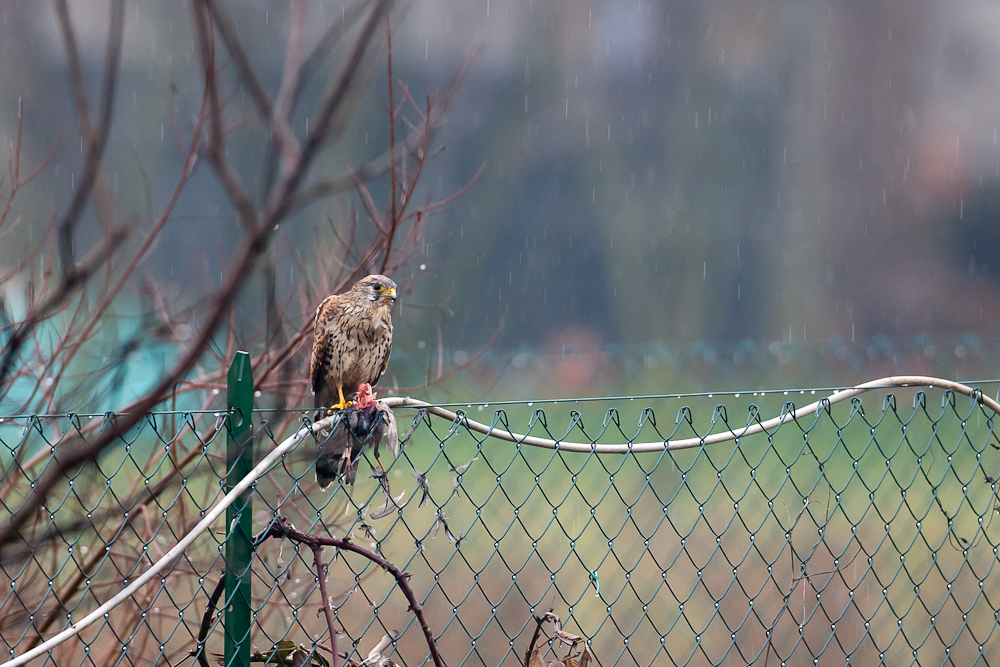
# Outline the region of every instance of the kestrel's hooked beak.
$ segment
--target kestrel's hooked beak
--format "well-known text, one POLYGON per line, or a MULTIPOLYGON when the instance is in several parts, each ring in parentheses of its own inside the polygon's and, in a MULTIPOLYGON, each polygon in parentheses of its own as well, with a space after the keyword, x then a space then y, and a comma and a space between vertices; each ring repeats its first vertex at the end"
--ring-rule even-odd
POLYGON ((384 297, 394 303, 397 298, 397 292, 395 287, 389 287, 386 291, 384 297))

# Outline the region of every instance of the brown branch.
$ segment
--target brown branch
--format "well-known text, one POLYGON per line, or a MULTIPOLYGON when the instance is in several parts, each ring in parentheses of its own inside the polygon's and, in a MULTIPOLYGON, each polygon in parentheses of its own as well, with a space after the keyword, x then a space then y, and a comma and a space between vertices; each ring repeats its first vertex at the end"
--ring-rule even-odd
POLYGON ((287 121, 287 116, 291 109, 291 99, 297 83, 302 51, 303 31, 306 7, 304 2, 292 2, 290 6, 290 32, 286 58, 286 65, 280 92, 273 105, 256 74, 242 45, 231 17, 217 0, 203 0, 216 25, 236 68, 239 79, 247 90, 261 118, 273 132, 286 170, 291 169, 298 157, 298 143, 287 121))
POLYGON ((358 0, 343 8, 341 16, 333 21, 309 55, 303 62, 299 71, 297 85, 293 95, 292 104, 293 109, 304 90, 307 82, 316 72, 323 68, 327 59, 341 37, 346 33, 347 29, 363 17, 365 8, 370 4, 370 0, 358 0))
POLYGON ((386 172, 391 166, 394 154, 411 151, 414 146, 423 141, 423 129, 411 131, 412 132, 394 148, 388 150, 380 156, 356 169, 352 169, 349 173, 329 180, 316 183, 302 189, 294 204, 294 210, 299 210, 327 197, 354 189, 359 182, 365 183, 374 179, 386 172))
POLYGON ((318 544, 310 544, 314 560, 314 565, 317 575, 319 588, 322 598, 322 606, 330 636, 331 656, 332 667, 337 667, 337 645, 336 632, 326 584, 327 573, 327 569, 322 560, 322 545, 318 544))
MULTIPOLYGON (((0 285, 10 280, 15 276, 25 270, 26 267, 30 267, 36 258, 40 256, 46 245, 50 243, 55 237, 56 223, 56 218, 52 217, 46 227, 41 240, 34 249, 27 250, 24 254, 19 257, 19 262, 21 266, 15 268, 0 277, 0 285)), ((32 300, 33 299, 29 299, 29 305, 32 300)))
MULTIPOLYGON (((312 328, 315 317, 314 312, 283 348, 276 353, 273 358, 261 374, 259 378, 255 379, 255 388, 258 389, 269 379, 270 375, 286 361, 301 347, 312 333, 312 328)), ((257 362, 254 375, 257 376, 257 368, 263 360, 261 357, 254 361, 257 362)))
POLYGON ((396 146, 392 146, 384 153, 370 162, 346 174, 327 181, 322 181, 302 189, 296 199, 294 207, 297 210, 309 205, 322 198, 350 190, 356 187, 357 182, 366 182, 384 173, 394 163, 395 155, 415 150, 424 144, 428 128, 432 133, 429 139, 433 139, 433 134, 445 124, 446 112, 469 72, 474 61, 482 51, 482 47, 478 47, 467 55, 434 97, 433 113, 423 126, 413 130, 396 146))
MULTIPOLYGON (((279 514, 263 532, 254 538, 254 543, 258 544, 270 537, 285 538, 307 545, 316 555, 316 550, 325 546, 329 546, 361 555, 391 574, 394 578, 397 585, 409 604, 409 609, 415 616, 423 631, 432 658, 436 667, 445 667, 437 647, 431 628, 427 622, 421 606, 408 582, 410 575, 402 571, 393 563, 377 553, 357 545, 348 538, 340 538, 316 536, 298 530, 287 520, 279 514)), ((328 617, 331 635, 333 634, 332 619, 328 617)), ((329 603, 324 594, 323 604, 326 609, 329 603)), ((324 573, 319 569, 316 574, 322 579, 324 573)))
MULTIPOLYGON (((0 387, 4 386, 10 378, 13 363, 39 323, 63 309, 88 282, 102 264, 106 265, 105 289, 112 271, 111 256, 124 240, 124 231, 113 227, 111 208, 107 203, 106 183, 99 179, 103 156, 110 132, 119 72, 124 23, 124 1, 113 1, 101 93, 99 118, 96 130, 93 124, 85 91, 79 50, 65 0, 56 0, 56 14, 62 31, 70 65, 71 80, 82 132, 87 142, 87 151, 80 183, 75 189, 69 207, 57 225, 57 247, 62 264, 63 276, 57 291, 32 308, 4 346, 4 355, 0 371, 0 387), (104 194, 98 198, 98 207, 106 212, 106 236, 103 245, 97 248, 81 266, 76 265, 73 243, 74 230, 97 184, 104 194)), ((20 135, 12 167, 12 195, 22 183, 19 178, 20 135)), ((43 365, 46 374, 63 348, 70 341, 70 333, 61 339, 58 349, 43 365)), ((84 298, 81 291, 81 300, 72 316, 70 329, 84 310, 84 298)), ((46 393, 50 404, 52 390, 46 393)), ((28 180, 37 175, 37 169, 28 180)), ((37 383, 32 398, 37 391, 37 383)))
POLYGON ((473 355, 464 363, 441 375, 434 380, 417 386, 393 389, 393 393, 397 395, 406 394, 418 390, 425 389, 429 386, 442 382, 467 369, 478 360, 490 349, 494 346, 502 333, 504 328, 504 321, 501 319, 499 326, 489 341, 477 353, 473 355))
POLYGON ((261 117, 267 126, 272 126, 273 110, 270 99, 256 75, 239 38, 231 18, 224 8, 214 0, 201 0, 212 19, 235 65, 239 79, 247 90, 261 117))
POLYGON ((282 81, 274 106, 272 126, 281 154, 282 173, 287 173, 298 159, 299 147, 288 121, 292 106, 292 98, 297 85, 302 57, 304 36, 308 8, 304 0, 292 0, 289 6, 289 35, 282 81))
MULTIPOLYGON (((430 125, 433 107, 433 102, 428 94, 426 113, 420 114, 423 128, 423 141, 415 151, 416 171, 409 179, 409 188, 404 178, 403 189, 401 196, 401 209, 406 209, 415 190, 416 184, 429 158, 429 149, 432 131, 430 125)), ((403 85, 404 95, 411 100, 408 90, 403 85)))
POLYGON ((196 640, 198 645, 189 655, 194 656, 201 667, 210 667, 206 655, 205 646, 215 612, 217 608, 218 602, 225 589, 225 570, 222 570, 217 585, 211 594, 204 613, 196 640))
MULTIPOLYGON (((140 509, 145 508, 175 483, 175 479, 179 477, 189 464, 205 454, 200 447, 195 447, 180 462, 175 462, 173 467, 164 477, 151 487, 145 490, 145 495, 131 506, 140 509)), ((100 550, 96 550, 80 565, 76 574, 57 594, 58 599, 65 601, 72 599, 79 591, 91 572, 95 571, 99 563, 106 555, 100 550)), ((38 633, 29 644, 29 650, 42 642, 42 636, 59 617, 55 614, 51 614, 38 629, 38 633)), ((120 535, 138 513, 133 511, 127 516, 120 520, 116 527, 106 534, 120 535)), ((211 441, 215 436, 218 427, 214 427, 202 438, 206 441, 211 441)), ((23 555, 28 556, 39 542, 33 540, 23 555)), ((106 519, 118 514, 115 510, 109 510, 106 519)), ((100 522, 102 518, 97 516, 96 521, 100 522)), ((183 430, 178 434, 178 438, 183 434, 183 430)))
MULTIPOLYGON (((320 39, 313 50, 300 66, 296 74, 296 83, 285 117, 289 116, 296 107, 309 79, 322 67, 335 46, 350 27, 364 16, 364 10, 371 0, 356 0, 350 5, 343 8, 341 16, 335 19, 320 39)), ((267 153, 265 157, 262 182, 262 192, 266 193, 271 191, 276 175, 276 162, 282 150, 275 137, 268 145, 267 153)))
MULTIPOLYGON (((36 484, 20 508, 0 530, 0 546, 13 544, 23 525, 40 507, 51 491, 69 471, 95 459, 110 443, 135 425, 170 393, 196 365, 210 345, 216 331, 230 313, 231 306, 246 284, 260 257, 266 250, 275 227, 290 211, 297 191, 309 167, 323 144, 334 116, 344 103, 379 22, 386 13, 389 0, 379 0, 355 44, 350 58, 336 85, 324 103, 315 129, 310 135, 298 163, 281 187, 276 188, 275 197, 266 210, 262 224, 251 226, 252 232, 239 251, 228 279, 211 300, 210 314, 192 345, 153 389, 131 406, 133 411, 123 415, 114 428, 110 428, 92 442, 65 443, 59 466, 50 469, 36 484)), ((217 90, 213 107, 214 73, 211 56, 210 32, 206 30, 207 16, 195 6, 195 20, 201 53, 205 56, 205 73, 214 130, 219 130, 217 90)), ((8 343, 8 350, 0 370, 0 387, 16 354, 16 348, 8 343)), ((73 288, 87 272, 78 270, 60 292, 73 288)), ((21 327, 14 335, 23 342, 26 327, 21 327)))
MULTIPOLYGON (((397 177, 398 165, 393 151, 395 147, 395 131, 397 111, 394 104, 392 66, 392 54, 391 27, 387 21, 386 29, 387 43, 388 98, 389 104, 390 138, 389 146, 390 154, 390 212, 388 229, 386 235, 386 244, 383 260, 379 272, 384 273, 390 257, 394 234, 399 222, 397 210, 397 177)), ((424 141, 427 137, 425 132, 424 141)))
POLYGON ((83 286, 97 270, 122 244, 128 236, 129 229, 118 229, 98 248, 94 251, 82 262, 76 266, 75 270, 61 281, 59 288, 28 314, 16 329, 3 347, 4 356, 0 366, 0 388, 4 387, 7 382, 10 372, 21 348, 39 324, 59 309, 76 294, 77 288, 83 286))
POLYGON ((292 209, 297 192, 313 160, 326 141, 335 116, 347 100, 350 89, 355 80, 379 22, 388 10, 390 0, 377 0, 360 35, 356 41, 343 71, 322 105, 318 117, 318 121, 304 143, 299 162, 286 179, 284 186, 275 189, 273 201, 267 208, 271 213, 269 217, 281 219, 292 209))
MULTIPOLYGON (((200 142, 201 131, 205 116, 207 100, 203 100, 202 107, 192 136, 183 168, 169 200, 149 233, 116 283, 102 294, 96 307, 88 312, 89 321, 85 323, 81 331, 75 335, 73 340, 60 345, 50 357, 54 360, 66 350, 66 356, 50 388, 49 404, 50 410, 54 395, 64 372, 69 367, 72 360, 102 322, 102 317, 132 276, 140 263, 144 260, 168 221, 194 169, 197 159, 197 149, 200 142)), ((70 326, 68 331, 73 332, 74 327, 70 326)))
MULTIPOLYGON (((226 160, 223 145, 223 137, 226 131, 223 125, 222 114, 215 67, 215 53, 213 35, 211 27, 211 0, 203 0, 208 10, 200 10, 196 0, 193 8, 194 20, 205 77, 205 96, 208 100, 210 127, 208 150, 208 158, 216 174, 239 215, 245 231, 257 230, 257 212, 251 200, 240 183, 238 176, 231 170, 226 160)), ((266 119, 270 120, 271 110, 268 106, 266 119)))
MULTIPOLYGON (((525 655, 524 665, 531 665, 531 656, 534 650, 538 640, 542 632, 542 624, 547 621, 547 615, 543 615, 542 617, 534 617, 536 621, 536 627, 525 655)), ((553 608, 550 608, 548 614, 553 613, 553 608)))
POLYGON ((427 204, 419 210, 419 213, 425 215, 428 213, 441 208, 454 201, 458 198, 466 193, 482 174, 487 164, 483 163, 472 178, 463 186, 458 190, 447 197, 431 204, 427 204))
MULTIPOLYGON (((9 194, 5 202, 4 207, 0 214, 0 228, 4 225, 12 207, 14 198, 20 189, 35 179, 51 162, 61 142, 61 138, 57 138, 49 152, 36 168, 24 179, 20 180, 20 159, 23 130, 23 104, 19 97, 18 106, 18 120, 14 143, 8 159, 8 169, 10 181, 9 194)), ((0 283, 4 282, 7 277, 0 278, 0 283)), ((44 245, 44 240, 38 247, 44 245)))
POLYGON ((115 251, 124 241, 125 233, 123 229, 109 228, 105 241, 79 266, 74 259, 73 233, 98 177, 111 126, 116 88, 118 81, 124 22, 124 0, 116 0, 112 3, 111 18, 100 101, 100 114, 97 129, 93 129, 83 82, 82 67, 78 47, 65 0, 56 0, 56 11, 63 34, 70 63, 71 78, 82 129, 87 138, 88 147, 82 175, 67 211, 58 224, 58 249, 62 264, 63 276, 58 290, 36 308, 32 308, 4 346, 4 356, 0 368, 0 387, 5 386, 15 359, 39 323, 65 305, 89 279, 103 263, 108 262, 115 251))
POLYGON ((56 9, 70 61, 77 108, 83 130, 87 137, 87 153, 82 174, 67 211, 59 225, 59 246, 63 272, 63 282, 69 283, 77 269, 74 258, 72 237, 76 225, 91 194, 94 183, 97 178, 109 135, 114 107, 115 94, 118 81, 125 15, 124 0, 113 0, 111 7, 111 18, 100 101, 99 119, 96 131, 92 131, 86 95, 83 89, 82 66, 66 0, 56 0, 56 9))

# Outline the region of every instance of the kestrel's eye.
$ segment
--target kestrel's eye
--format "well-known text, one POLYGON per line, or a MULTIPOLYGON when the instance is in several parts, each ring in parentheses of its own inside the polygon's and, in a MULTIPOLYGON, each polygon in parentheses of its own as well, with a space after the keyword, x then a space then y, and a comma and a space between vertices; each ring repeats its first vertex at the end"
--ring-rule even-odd
POLYGON ((384 288, 384 286, 380 284, 376 284, 373 288, 375 292, 381 292, 384 288))

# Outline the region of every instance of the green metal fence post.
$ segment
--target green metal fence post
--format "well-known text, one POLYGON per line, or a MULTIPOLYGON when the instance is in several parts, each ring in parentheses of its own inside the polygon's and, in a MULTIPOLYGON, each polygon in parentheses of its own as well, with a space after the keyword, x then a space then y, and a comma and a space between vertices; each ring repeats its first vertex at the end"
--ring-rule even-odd
MULTIPOLYGON (((226 603, 224 621, 224 667, 250 667, 251 586, 250 569, 252 534, 252 506, 248 490, 245 495, 228 507, 226 516, 227 536, 225 544, 225 595, 226 603)), ((253 467, 252 413, 253 405, 253 382, 249 353, 238 351, 228 372, 227 399, 229 422, 227 445, 227 467, 226 490, 227 494, 253 467)))

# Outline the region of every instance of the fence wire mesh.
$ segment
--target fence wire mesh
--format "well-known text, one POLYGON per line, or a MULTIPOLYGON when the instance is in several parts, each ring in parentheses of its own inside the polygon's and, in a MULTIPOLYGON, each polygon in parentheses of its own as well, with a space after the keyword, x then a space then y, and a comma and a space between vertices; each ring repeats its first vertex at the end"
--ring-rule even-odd
MULTIPOLYGON (((351 536, 407 571, 448 666, 522 665, 539 615, 552 608, 570 632, 586 637, 602 666, 781 664, 997 664, 1000 653, 1000 579, 991 576, 1000 543, 999 454, 993 413, 952 392, 896 390, 833 405, 767 433, 706 447, 652 454, 600 455, 548 450, 498 441, 419 411, 397 409, 401 435, 414 422, 398 458, 381 453, 396 504, 379 519, 387 498, 369 472, 379 466, 366 449, 355 486, 318 489, 313 472, 319 439, 309 437, 257 482, 253 494, 253 531, 264 530, 278 513, 312 535, 351 536)), ((25 542, 4 547, 0 634, 10 656, 23 653, 90 612, 146 569, 194 526, 224 491, 226 414, 153 413, 91 466, 70 472, 23 532, 25 542)), ((206 606, 222 575, 227 527, 221 519, 171 567, 103 620, 51 652, 45 665, 172 665, 192 663, 206 606)), ((491 418, 495 427, 548 438, 606 443, 677 439, 737 429, 818 397, 776 394, 680 397, 573 404, 468 406, 469 418, 491 418)), ((360 663, 386 632, 400 631, 391 661, 410 666, 429 664, 428 645, 391 576, 361 557, 326 548, 328 593, 337 619, 338 649, 360 663)), ((280 641, 293 641, 329 658, 327 629, 311 551, 306 546, 274 538, 260 543, 253 556, 250 643, 265 654, 280 641)), ((21 508, 37 480, 59 466, 60 451, 78 439, 93 439, 115 416, 56 415, 7 418, 0 422, 1 498, 4 520, 21 508)), ((288 414, 259 411, 253 420, 257 458, 296 427, 288 414)), ((212 620, 206 643, 210 661, 221 660, 224 615, 212 620)), ((556 643, 547 651, 546 662, 567 652, 556 643)))

